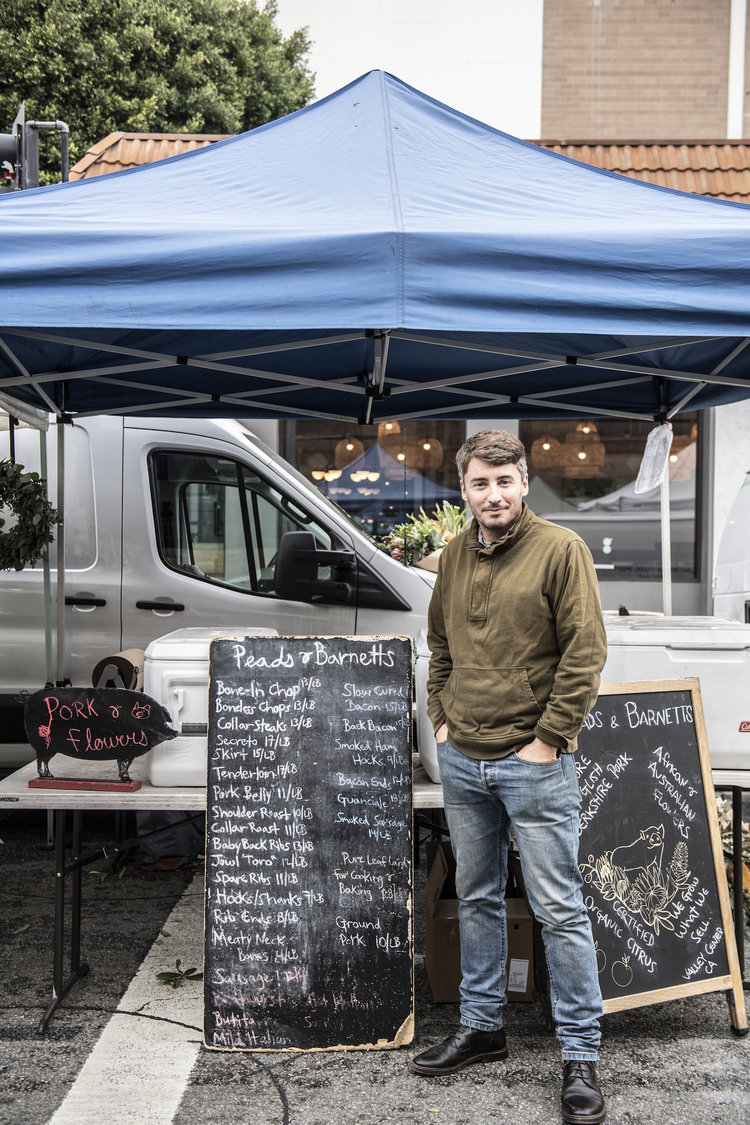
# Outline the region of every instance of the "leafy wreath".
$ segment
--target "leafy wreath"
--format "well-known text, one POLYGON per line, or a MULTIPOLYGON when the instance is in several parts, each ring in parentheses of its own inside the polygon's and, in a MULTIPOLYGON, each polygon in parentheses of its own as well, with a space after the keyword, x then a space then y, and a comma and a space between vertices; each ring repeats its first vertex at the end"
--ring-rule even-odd
POLYGON ((24 466, 3 459, 0 463, 0 570, 20 570, 37 562, 43 555, 46 545, 52 541, 55 524, 59 522, 58 511, 47 501, 45 481, 35 472, 24 473, 24 466), (5 530, 6 520, 9 513, 16 519, 9 530, 5 530))

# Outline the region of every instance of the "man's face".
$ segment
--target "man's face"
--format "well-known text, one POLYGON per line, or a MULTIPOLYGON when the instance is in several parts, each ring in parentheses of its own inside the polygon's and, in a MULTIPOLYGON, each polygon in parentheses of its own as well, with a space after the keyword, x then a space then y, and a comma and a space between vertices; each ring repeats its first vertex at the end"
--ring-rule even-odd
POLYGON ((520 516, 522 508, 522 499, 528 492, 528 477, 523 475, 516 464, 495 465, 473 456, 467 467, 461 487, 462 495, 482 529, 485 538, 489 541, 496 541, 502 538, 520 516))

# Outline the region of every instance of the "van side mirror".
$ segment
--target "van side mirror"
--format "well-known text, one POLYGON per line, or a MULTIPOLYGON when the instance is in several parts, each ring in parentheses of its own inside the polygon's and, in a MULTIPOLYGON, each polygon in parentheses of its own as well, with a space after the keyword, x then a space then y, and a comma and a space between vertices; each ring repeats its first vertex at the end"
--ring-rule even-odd
POLYGON ((286 532, 281 538, 276 558, 274 578, 274 589, 277 596, 290 600, 310 602, 319 600, 347 604, 352 600, 354 587, 350 583, 337 578, 326 580, 318 578, 319 567, 331 567, 334 576, 341 571, 353 572, 355 565, 355 554, 350 551, 327 551, 319 549, 315 537, 310 531, 286 532))

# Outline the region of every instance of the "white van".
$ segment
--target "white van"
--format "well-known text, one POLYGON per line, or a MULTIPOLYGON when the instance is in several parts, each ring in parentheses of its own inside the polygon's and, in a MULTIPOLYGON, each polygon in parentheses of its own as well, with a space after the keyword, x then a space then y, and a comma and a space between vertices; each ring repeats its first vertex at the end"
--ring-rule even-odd
MULTIPOLYGON (((281 633, 417 635, 424 626, 435 575, 423 569, 403 566, 386 554, 340 509, 239 423, 102 416, 65 425, 65 675, 75 685, 90 685, 93 669, 101 659, 129 648, 144 649, 151 640, 184 626, 270 627, 281 633)), ((23 695, 45 685, 45 614, 42 564, 22 571, 0 571, 0 768, 29 760, 22 722, 23 695)), ((29 470, 40 471, 40 435, 33 429, 15 430, 15 458, 29 470)), ((47 433, 49 493, 54 503, 57 425, 47 433)), ((8 431, 0 433, 0 459, 9 457, 8 431)), ((55 552, 52 548, 52 597, 55 593, 55 552)))
POLYGON ((719 543, 713 581, 714 614, 731 620, 750 623, 750 471, 746 476, 731 508, 719 543))

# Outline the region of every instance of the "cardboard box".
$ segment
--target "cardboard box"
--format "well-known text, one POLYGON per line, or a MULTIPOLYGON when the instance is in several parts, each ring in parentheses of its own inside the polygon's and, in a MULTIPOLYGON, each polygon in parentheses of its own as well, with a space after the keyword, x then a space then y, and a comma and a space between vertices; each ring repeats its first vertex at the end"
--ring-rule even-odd
MULTIPOLYGON (((434 1002, 439 1003, 460 1001, 459 989, 461 980, 458 905, 455 888, 455 864, 449 844, 441 842, 428 848, 427 856, 430 863, 426 886, 426 919, 425 962, 434 1002)), ((507 994, 509 1002, 530 1002, 534 997, 533 948, 533 923, 527 904, 523 898, 507 897, 506 902, 508 929, 507 994)))

